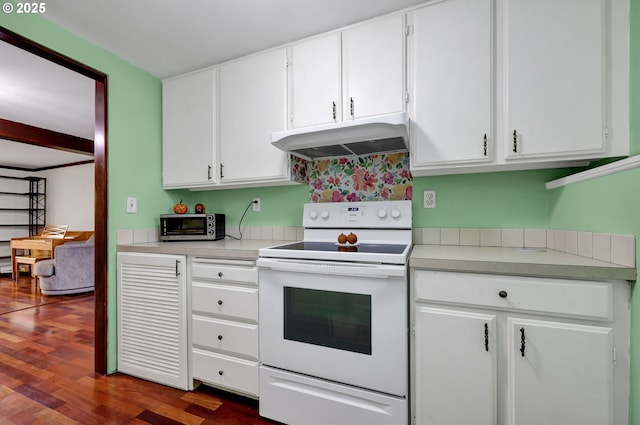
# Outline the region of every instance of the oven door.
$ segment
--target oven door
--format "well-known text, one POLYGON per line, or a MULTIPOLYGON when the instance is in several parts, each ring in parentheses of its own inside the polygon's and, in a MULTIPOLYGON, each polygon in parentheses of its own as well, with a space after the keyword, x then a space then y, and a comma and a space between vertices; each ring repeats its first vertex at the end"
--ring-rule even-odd
POLYGON ((259 258, 260 351, 261 362, 265 365, 403 397, 407 395, 408 355, 407 275, 405 266, 274 259, 259 258))

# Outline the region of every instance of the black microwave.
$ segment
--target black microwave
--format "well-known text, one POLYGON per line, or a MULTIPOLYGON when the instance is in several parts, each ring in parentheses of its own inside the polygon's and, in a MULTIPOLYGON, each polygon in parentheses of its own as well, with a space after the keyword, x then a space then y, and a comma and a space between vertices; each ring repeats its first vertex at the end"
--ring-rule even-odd
POLYGON ((225 214, 162 214, 160 217, 160 240, 165 241, 204 240, 219 240, 225 237, 225 214))

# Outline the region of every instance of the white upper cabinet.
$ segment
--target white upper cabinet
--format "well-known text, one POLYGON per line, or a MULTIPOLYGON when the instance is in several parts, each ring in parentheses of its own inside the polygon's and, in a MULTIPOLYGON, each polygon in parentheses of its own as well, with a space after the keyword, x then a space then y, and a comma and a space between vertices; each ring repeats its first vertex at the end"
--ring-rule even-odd
POLYGON ((553 157, 603 153, 605 148, 605 60, 605 0, 507 0, 505 4, 504 22, 505 52, 504 82, 505 86, 505 126, 504 131, 505 153, 508 158, 553 157))
POLYGON ((211 68, 163 81, 163 188, 198 187, 216 184, 215 174, 216 162, 215 150, 216 84, 216 70, 211 68))
POLYGON ((403 13, 370 21, 343 31, 331 33, 294 44, 290 47, 290 67, 289 72, 290 86, 289 128, 297 128, 400 112, 405 111, 405 26, 403 13))
POLYGON ((443 0, 429 3, 408 13, 408 25, 412 30, 408 38, 408 84, 411 94, 408 108, 411 122, 411 168, 414 176, 559 167, 582 166, 595 159, 629 155, 629 25, 629 0, 443 0))
POLYGON ((344 94, 343 113, 344 120, 363 118, 391 113, 401 112, 405 110, 405 27, 403 14, 397 14, 369 22, 363 25, 346 30, 342 32, 343 64, 343 90, 344 94))
POLYGON ((290 127, 296 128, 322 124, 327 124, 338 121, 341 116, 342 97, 341 92, 341 63, 340 48, 341 38, 339 33, 332 33, 325 36, 308 40, 291 46, 291 60, 289 68, 289 76, 292 95, 290 99, 290 127))
POLYGON ((282 48, 247 57, 222 65, 219 69, 219 119, 220 179, 222 185, 244 183, 267 184, 280 181, 288 181, 288 155, 271 145, 271 133, 286 129, 286 49, 282 48))
POLYGON ((408 57, 411 86, 411 105, 410 109, 412 146, 411 161, 413 169, 446 164, 485 162, 491 160, 494 154, 493 119, 493 83, 492 26, 493 0, 448 0, 434 3, 411 12, 408 17, 412 33, 409 39, 408 57))

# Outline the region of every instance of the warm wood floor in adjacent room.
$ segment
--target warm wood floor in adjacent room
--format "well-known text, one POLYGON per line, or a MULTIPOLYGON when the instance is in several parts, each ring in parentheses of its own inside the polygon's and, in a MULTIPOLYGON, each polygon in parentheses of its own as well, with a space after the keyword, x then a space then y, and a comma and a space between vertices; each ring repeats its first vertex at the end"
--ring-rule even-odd
POLYGON ((83 295, 49 297, 41 295, 24 276, 17 285, 4 275, 0 280, 0 424, 63 424, 102 425, 106 424, 169 425, 179 424, 226 425, 265 425, 274 423, 258 417, 255 401, 235 396, 203 386, 192 392, 186 392, 121 374, 104 376, 93 373, 93 294, 83 295))

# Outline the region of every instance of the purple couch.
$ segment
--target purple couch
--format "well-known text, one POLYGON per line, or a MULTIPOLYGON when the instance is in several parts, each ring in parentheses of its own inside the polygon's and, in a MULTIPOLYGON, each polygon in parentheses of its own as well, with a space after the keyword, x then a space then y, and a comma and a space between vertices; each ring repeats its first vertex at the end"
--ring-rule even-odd
POLYGON ((94 290, 94 239, 93 236, 86 241, 68 242, 56 247, 54 259, 40 261, 35 264, 34 274, 38 276, 40 284, 41 292, 46 295, 59 295, 89 292, 94 290))

